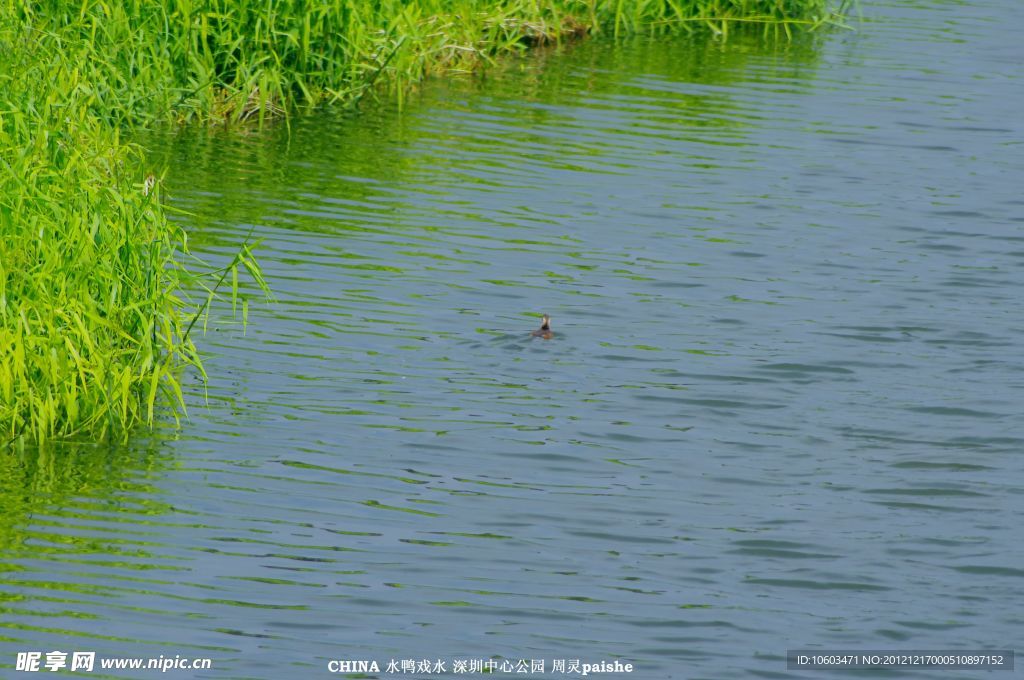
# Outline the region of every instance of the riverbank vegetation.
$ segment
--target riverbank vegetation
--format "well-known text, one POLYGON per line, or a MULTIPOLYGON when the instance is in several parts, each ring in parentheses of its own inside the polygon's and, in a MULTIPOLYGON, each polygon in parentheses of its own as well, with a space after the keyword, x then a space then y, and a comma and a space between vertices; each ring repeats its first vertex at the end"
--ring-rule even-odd
POLYGON ((84 0, 80 2, 0 0, 0 443, 43 443, 56 438, 95 440, 125 436, 138 423, 152 422, 164 405, 179 414, 185 405, 179 380, 184 366, 203 372, 192 331, 221 283, 236 300, 240 269, 264 285, 247 243, 227 267, 211 271, 189 257, 186 234, 174 226, 161 203, 161 169, 147 167, 143 151, 124 139, 132 126, 159 123, 257 124, 300 107, 332 103, 353 106, 370 93, 386 92, 400 98, 410 85, 435 74, 478 70, 500 55, 599 33, 615 34, 709 29, 724 35, 744 25, 778 35, 836 23, 843 7, 825 0, 405 0, 309 2, 305 0, 84 0))

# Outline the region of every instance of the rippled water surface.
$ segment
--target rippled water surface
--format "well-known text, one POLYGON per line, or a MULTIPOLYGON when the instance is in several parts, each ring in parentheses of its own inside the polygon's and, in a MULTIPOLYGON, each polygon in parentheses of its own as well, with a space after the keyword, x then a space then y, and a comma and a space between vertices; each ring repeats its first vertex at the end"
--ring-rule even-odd
POLYGON ((252 303, 247 332, 215 313, 206 336, 210 391, 191 381, 190 420, 118 451, 79 449, 51 458, 4 461, 0 545, 0 665, 11 671, 16 650, 94 650, 101 656, 209 656, 214 669, 165 677, 254 678, 328 677, 328 659, 476 658, 622 660, 637 664, 636 678, 812 677, 786 668, 786 649, 800 647, 903 649, 1014 647, 1024 624, 1024 554, 1020 541, 1024 474, 1024 348, 1020 301, 1024 294, 1023 10, 1016 1, 870 3, 858 31, 782 46, 747 40, 588 43, 514 63, 486 81, 433 82, 413 95, 402 112, 373 106, 357 117, 325 112, 244 136, 195 131, 145 141, 169 168, 166 187, 198 254, 216 262, 252 230, 277 301, 252 303), (554 339, 530 339, 541 312, 551 313, 554 339))

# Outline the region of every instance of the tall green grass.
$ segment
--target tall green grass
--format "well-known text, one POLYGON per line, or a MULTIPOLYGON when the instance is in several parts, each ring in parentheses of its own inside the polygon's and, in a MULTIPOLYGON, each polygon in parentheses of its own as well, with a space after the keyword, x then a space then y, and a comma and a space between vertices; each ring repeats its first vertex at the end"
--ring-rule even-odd
MULTIPOLYGON (((41 445, 54 438, 100 439, 127 434, 136 423, 152 422, 158 410, 169 403, 183 408, 179 377, 182 366, 202 367, 187 326, 205 307, 203 300, 189 305, 182 291, 212 291, 223 272, 208 272, 196 261, 186 268, 186 236, 167 221, 160 203, 160 181, 143 175, 141 150, 123 141, 115 116, 102 116, 106 98, 101 86, 89 77, 92 49, 80 39, 11 22, 0 25, 0 444, 36 442, 41 445)), ((246 245, 228 270, 248 266, 259 276, 246 245)))
POLYGON ((296 103, 315 104, 328 100, 350 102, 363 96, 370 86, 384 85, 396 92, 434 73, 476 69, 501 53, 591 33, 628 33, 705 28, 720 32, 753 24, 769 31, 787 31, 796 26, 811 29, 837 21, 845 1, 817 0, 325 0, 80 0, 6 1, 14 22, 37 37, 49 35, 88 84, 98 116, 117 122, 158 118, 236 120, 277 114, 296 103))
POLYGON ((246 269, 264 286, 247 244, 227 268, 209 272, 188 258, 186 235, 168 221, 160 199, 160 186, 140 149, 121 138, 132 125, 162 121, 259 122, 299 106, 335 102, 353 105, 369 93, 389 90, 399 98, 411 84, 438 73, 476 70, 501 54, 588 34, 707 29, 726 34, 734 26, 754 24, 769 32, 788 32, 794 27, 813 29, 839 19, 825 0, 377 0, 0 0, 0 443, 43 443, 56 438, 99 439, 125 435, 139 423, 151 423, 165 405, 178 414, 185 406, 179 381, 183 366, 203 370, 190 330, 217 287, 230 280, 230 296, 238 296, 238 269, 246 269), (184 291, 206 289, 204 301, 189 302, 184 291))

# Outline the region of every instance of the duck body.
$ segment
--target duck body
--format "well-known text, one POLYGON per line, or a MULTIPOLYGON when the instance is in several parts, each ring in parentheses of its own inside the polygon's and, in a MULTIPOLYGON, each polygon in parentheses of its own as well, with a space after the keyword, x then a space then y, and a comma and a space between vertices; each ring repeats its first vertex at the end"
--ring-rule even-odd
POLYGON ((550 327, 550 317, 546 314, 542 314, 542 323, 539 329, 535 330, 531 333, 531 337, 539 337, 543 339, 548 340, 553 337, 553 333, 550 327))

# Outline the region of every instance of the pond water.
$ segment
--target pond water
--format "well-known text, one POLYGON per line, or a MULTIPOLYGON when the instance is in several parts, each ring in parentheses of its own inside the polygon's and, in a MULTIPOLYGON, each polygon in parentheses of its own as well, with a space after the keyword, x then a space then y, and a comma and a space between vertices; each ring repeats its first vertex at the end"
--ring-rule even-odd
POLYGON ((213 670, 168 672, 167 677, 242 678, 329 677, 328 660, 441 659, 546 659, 549 678, 553 659, 631 662, 635 678, 808 677, 822 674, 786 670, 788 648, 923 649, 1012 648, 1024 624, 1024 554, 1019 517, 1024 505, 1024 322, 1024 173, 1021 5, 1002 2, 871 2, 857 31, 781 45, 746 39, 589 42, 506 65, 491 78, 428 83, 401 110, 373 105, 357 117, 324 112, 243 136, 197 131, 144 140, 168 169, 167 190, 197 254, 217 262, 252 230, 277 301, 252 303, 247 331, 215 314, 205 339, 210 390, 190 381, 190 420, 117 450, 75 449, 56 457, 4 462, 0 567, 0 667, 12 668, 16 651, 96 651, 100 657, 212 657, 213 670), (530 338, 544 311, 552 316, 552 340, 530 338))

